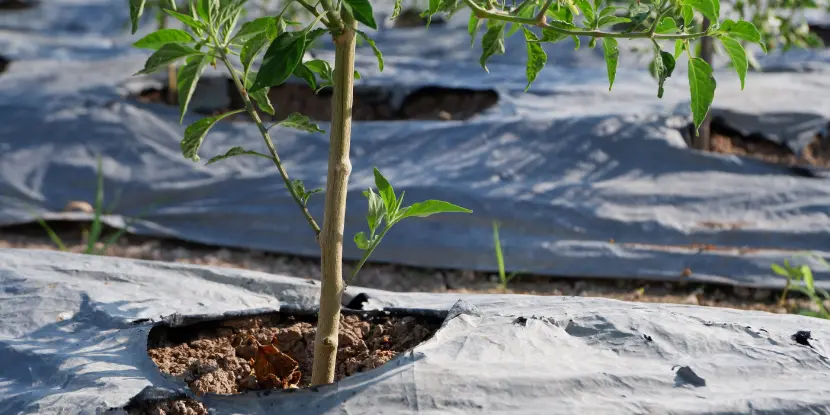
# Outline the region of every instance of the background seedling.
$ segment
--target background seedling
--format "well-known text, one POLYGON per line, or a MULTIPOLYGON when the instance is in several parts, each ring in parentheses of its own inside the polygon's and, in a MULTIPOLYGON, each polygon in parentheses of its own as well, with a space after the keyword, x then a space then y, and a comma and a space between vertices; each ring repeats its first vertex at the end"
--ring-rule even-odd
POLYGON ((513 272, 509 274, 506 274, 505 265, 499 234, 499 223, 494 221, 493 224, 493 232, 495 255, 496 257, 499 276, 499 285, 502 291, 507 291, 507 284, 516 276, 517 272, 513 272))
MULTIPOLYGON (((103 220, 103 216, 111 212, 113 207, 105 208, 103 203, 104 199, 104 181, 102 165, 102 160, 99 155, 97 158, 96 179, 96 189, 93 210, 93 219, 89 229, 84 229, 82 240, 86 241, 86 246, 82 253, 90 255, 103 255, 111 245, 117 242, 123 235, 126 231, 128 227, 123 227, 118 229, 101 243, 104 227, 103 220)), ((43 218, 38 216, 36 220, 60 251, 69 251, 66 245, 52 228, 43 218)), ((116 199, 113 203, 117 202, 117 197, 116 199)))
MULTIPOLYGON (((790 290, 794 290, 806 295, 815 306, 815 310, 811 309, 799 308, 795 313, 819 318, 830 319, 830 313, 825 306, 824 302, 830 299, 830 293, 823 289, 815 286, 812 270, 808 265, 803 265, 795 267, 790 265, 789 261, 784 260, 783 265, 773 264, 771 267, 775 273, 784 277, 787 279, 784 289, 779 299, 778 307, 785 307, 787 296, 790 290)), ((830 270, 830 265, 822 257, 812 254, 805 255, 813 258, 822 263, 826 270, 830 270)))
MULTIPOLYGON (((209 65, 221 64, 226 68, 245 105, 244 109, 198 120, 186 127, 181 146, 184 157, 197 161, 201 144, 213 126, 225 117, 245 111, 256 124, 268 153, 237 146, 209 160, 213 163, 232 156, 259 156, 272 160, 289 192, 317 238, 321 248, 322 283, 312 371, 312 385, 333 382, 342 293, 344 288, 342 269, 343 238, 348 181, 352 168, 350 152, 356 38, 361 38, 374 50, 379 69, 383 71, 383 56, 367 33, 358 27, 378 30, 373 7, 368 0, 322 0, 313 4, 305 0, 293 0, 314 17, 308 26, 286 20, 285 11, 292 1, 276 16, 260 17, 239 25, 245 6, 245 0, 191 0, 186 8, 163 11, 184 24, 187 30, 168 31, 162 37, 156 31, 139 41, 153 46, 154 51, 139 74, 149 74, 178 61, 185 61, 177 76, 177 89, 182 122, 202 71, 209 65), (273 115, 274 110, 268 98, 269 89, 283 83, 291 76, 304 80, 315 91, 322 84, 333 87, 329 156, 324 205, 323 227, 319 226, 308 210, 309 196, 301 182, 290 179, 278 155, 276 147, 253 102, 263 111, 273 115), (321 59, 303 60, 306 53, 325 34, 330 34, 335 47, 334 65, 321 59), (254 65, 261 53, 260 65, 254 65)), ((664 51, 662 41, 686 43, 704 36, 760 43, 760 35, 751 22, 720 20, 719 0, 657 0, 632 2, 632 8, 646 7, 649 11, 635 14, 642 28, 618 32, 606 31, 616 7, 603 7, 603 0, 525 0, 516 5, 489 0, 430 0, 425 15, 429 21, 436 14, 452 14, 464 8, 472 9, 468 30, 474 39, 483 28, 480 64, 486 71, 489 58, 505 53, 505 34, 521 32, 526 40, 527 56, 526 74, 529 88, 548 61, 541 44, 588 37, 592 46, 601 42, 606 62, 610 89, 614 82, 619 54, 618 39, 649 39, 653 45, 657 62, 653 67, 658 79, 657 96, 662 97, 664 84, 676 67, 675 54, 664 51), (668 16, 676 22, 696 12, 714 22, 708 29, 690 22, 680 26, 665 26, 660 23, 668 16), (578 24, 573 17, 579 12, 585 17, 578 24)), ((363 252, 362 266, 394 223, 409 217, 422 217, 444 212, 471 212, 445 201, 427 200, 401 209, 403 193, 399 199, 386 179, 374 169, 377 192, 367 190, 369 232, 356 235, 353 240, 363 252)), ((710 64, 688 53, 692 119, 697 129, 705 118, 713 101, 716 84, 710 64)), ((313 133, 323 132, 307 117, 294 113, 278 125, 313 133)), ((133 34, 137 29, 146 0, 129 0, 133 34)), ((401 12, 401 1, 396 1, 392 14, 393 19, 401 12)), ((741 66, 737 70, 742 83, 747 69, 741 66)), ((744 53, 740 44, 735 53, 744 53)))

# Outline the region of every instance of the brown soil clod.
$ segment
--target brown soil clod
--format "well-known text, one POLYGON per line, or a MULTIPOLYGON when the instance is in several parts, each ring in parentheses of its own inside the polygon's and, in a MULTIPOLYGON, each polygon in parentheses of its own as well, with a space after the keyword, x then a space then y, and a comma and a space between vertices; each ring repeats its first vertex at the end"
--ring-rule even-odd
MULTIPOLYGON (((399 107, 394 107, 392 92, 386 88, 363 86, 357 86, 354 91, 353 120, 358 121, 431 120, 449 121, 454 120, 466 120, 498 104, 498 94, 494 91, 436 87, 425 87, 410 93, 399 107)), ((330 88, 315 92, 305 84, 287 83, 270 88, 269 99, 275 109, 274 117, 261 111, 262 118, 268 122, 283 120, 290 114, 298 112, 316 121, 330 121, 332 93, 330 88)), ((228 82, 228 90, 230 105, 226 108, 216 108, 208 111, 196 109, 195 111, 208 115, 214 115, 232 110, 244 108, 244 103, 232 83, 228 82)), ((151 88, 140 92, 132 97, 140 102, 166 104, 166 89, 151 88)), ((231 120, 248 120, 246 113, 227 118, 231 120)))
MULTIPOLYGON (((274 313, 222 321, 199 323, 189 326, 173 328, 161 325, 151 331, 148 343, 148 354, 162 372, 182 380, 199 396, 207 393, 222 394, 237 394, 246 391, 276 389, 292 389, 310 386, 316 321, 313 316, 274 313)), ((404 316, 369 315, 368 313, 341 315, 335 380, 379 367, 399 354, 416 346, 431 337, 440 325, 440 321, 404 316)))

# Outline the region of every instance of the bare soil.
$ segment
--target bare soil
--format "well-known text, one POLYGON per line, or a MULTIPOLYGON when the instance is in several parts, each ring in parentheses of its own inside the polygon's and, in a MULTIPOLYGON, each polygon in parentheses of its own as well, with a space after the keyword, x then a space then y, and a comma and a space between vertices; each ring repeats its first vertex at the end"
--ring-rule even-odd
POLYGON ((144 402, 124 409, 130 415, 209 415, 207 408, 201 402, 188 398, 181 399, 177 399, 160 401, 144 402))
MULTIPOLYGON (((675 282, 647 280, 622 280, 614 278, 581 278, 573 276, 556 277, 520 274, 503 291, 498 284, 498 277, 494 273, 468 270, 430 269, 375 263, 367 263, 352 285, 398 292, 477 293, 503 293, 541 295, 599 297, 629 301, 699 305, 784 313, 810 306, 809 301, 794 294, 781 307, 777 303, 779 293, 773 290, 695 283, 681 279, 675 282)), ((309 258, 251 250, 220 248, 174 240, 128 235, 105 251, 109 256, 247 269, 314 280, 321 280, 319 259, 309 258)), ((55 250, 54 246, 37 225, 0 228, 0 248, 48 249, 55 250)), ((82 253, 86 243, 81 238, 81 224, 51 223, 70 251, 82 253)), ((741 249, 741 247, 690 246, 664 247, 668 249, 716 250, 741 249)), ((350 273, 355 263, 347 260, 344 264, 344 273, 350 273)), ((691 269, 677 269, 679 276, 686 277, 692 273, 691 269)))
POLYGON ((818 134, 800 156, 796 154, 786 146, 758 137, 745 137, 721 134, 716 133, 711 136, 711 151, 719 153, 751 157, 768 162, 791 166, 799 166, 830 167, 830 140, 823 139, 818 134))
MULTIPOLYGON (((466 120, 496 105, 498 101, 498 95, 493 90, 477 90, 439 87, 425 87, 412 92, 404 100, 399 108, 392 104, 392 91, 379 87, 357 86, 354 91, 353 120, 360 121, 423 120, 466 120)), ((305 84, 293 83, 286 83, 270 89, 269 98, 275 110, 274 116, 261 112, 263 119, 269 121, 284 120, 289 114, 298 112, 317 121, 330 121, 331 112, 332 91, 329 87, 316 93, 305 84)), ((130 98, 143 102, 169 105, 165 98, 167 94, 167 87, 159 89, 147 89, 130 98)), ((244 104, 232 82, 228 81, 228 92, 231 102, 228 108, 217 109, 205 115, 213 115, 244 108, 244 104)), ((243 120, 248 121, 249 117, 245 114, 238 114, 227 119, 236 121, 243 120)))
POLYGON ((23 10, 35 7, 39 3, 34 0, 0 0, 0 10, 5 11, 10 11, 23 10))
MULTIPOLYGON (((209 393, 228 395, 252 391, 276 389, 292 389, 310 386, 316 321, 312 315, 300 316, 272 313, 254 317, 238 318, 174 328, 159 326, 151 331, 148 341, 148 353, 161 372, 183 380, 197 396, 209 393)), ((361 315, 352 314, 341 316, 335 380, 380 367, 399 354, 411 349, 428 339, 437 331, 441 322, 420 320, 410 316, 398 316, 370 315, 366 313, 361 315)), ((132 410, 129 414, 207 414, 204 405, 188 398, 169 401, 148 403, 132 410)))
MULTIPOLYGON (((421 17, 422 10, 411 8, 402 11, 394 21, 394 28, 403 28, 424 27, 427 25, 428 19, 424 17, 421 17)), ((429 23, 430 26, 443 24, 445 23, 444 19, 440 16, 434 15, 429 23)))

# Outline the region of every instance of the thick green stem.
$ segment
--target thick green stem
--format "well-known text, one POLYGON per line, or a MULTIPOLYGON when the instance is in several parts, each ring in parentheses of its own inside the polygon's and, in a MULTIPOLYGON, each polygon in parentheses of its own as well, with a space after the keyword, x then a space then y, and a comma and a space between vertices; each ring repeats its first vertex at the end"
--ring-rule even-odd
POLYGON ((341 13, 344 23, 343 31, 333 35, 335 46, 335 58, 331 129, 323 229, 320 235, 322 279, 319 314, 315 340, 312 374, 312 385, 319 385, 333 382, 337 351, 342 291, 344 286, 342 275, 342 255, 348 181, 352 166, 349 159, 352 116, 355 51, 356 43, 355 35, 356 21, 345 10, 341 13))
POLYGON ((288 175, 281 162, 267 128, 263 123, 256 110, 242 82, 227 56, 223 53, 219 58, 226 66, 231 75, 232 79, 242 98, 247 111, 258 127, 267 147, 268 147, 272 160, 276 166, 286 186, 293 198, 300 208, 305 218, 318 237, 321 230, 306 207, 301 198, 292 185, 288 175))

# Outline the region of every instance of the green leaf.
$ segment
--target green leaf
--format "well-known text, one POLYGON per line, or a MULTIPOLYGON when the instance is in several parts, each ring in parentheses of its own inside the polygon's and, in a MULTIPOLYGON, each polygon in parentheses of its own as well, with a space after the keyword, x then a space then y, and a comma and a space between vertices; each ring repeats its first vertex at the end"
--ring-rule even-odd
POLYGON ((303 64, 298 64, 294 71, 293 75, 301 79, 305 80, 311 89, 316 91, 318 87, 314 73, 308 67, 303 64))
POLYGON ((161 29, 149 34, 133 44, 134 47, 145 49, 156 50, 162 46, 169 43, 187 43, 195 41, 194 37, 188 33, 184 31, 176 29, 161 29))
POLYGON ((241 147, 237 146, 228 150, 225 154, 212 157, 205 165, 209 165, 228 158, 236 156, 245 155, 251 155, 265 158, 272 159, 272 157, 255 151, 245 149, 241 147))
MULTIPOLYGON (((271 115, 275 115, 275 109, 271 103, 268 95, 271 87, 264 87, 266 88, 259 89, 253 92, 249 92, 249 96, 256 102, 261 110, 271 115)), ((257 71, 249 71, 246 76, 245 80, 245 84, 246 91, 252 85, 257 75, 257 71)))
POLYGON ((131 33, 135 34, 138 28, 140 19, 143 13, 146 1, 144 0, 129 0, 129 8, 131 24, 131 33))
POLYGON ((198 15, 202 20, 207 22, 210 21, 210 4, 211 0, 197 0, 196 6, 198 15))
POLYGON ((179 71, 177 77, 177 88, 180 110, 180 123, 182 123, 190 101, 197 87, 198 81, 204 69, 212 60, 213 56, 204 54, 194 56, 187 59, 186 63, 179 71))
POLYGON ((354 235, 354 241, 356 245, 359 249, 366 251, 365 250, 369 249, 370 244, 365 233, 364 232, 360 232, 354 235))
POLYGON ((694 20, 694 10, 691 6, 687 5, 683 5, 681 8, 681 13, 682 15, 684 28, 687 28, 691 26, 694 20))
POLYGON ((679 30, 674 19, 667 16, 662 19, 656 28, 655 33, 662 34, 673 34, 679 32, 679 30))
POLYGON ((748 68, 748 62, 745 50, 744 49, 740 42, 729 37, 719 37, 732 61, 741 83, 741 90, 744 90, 745 78, 748 68))
POLYGON ((617 9, 618 10, 623 9, 622 7, 612 6, 608 6, 600 11, 599 16, 600 20, 604 17, 612 16, 616 16, 617 9))
POLYGON ((291 180, 291 186, 301 199, 303 206, 307 206, 308 201, 313 194, 319 193, 323 191, 323 188, 318 188, 307 191, 304 184, 301 180, 291 180))
MULTIPOLYGON (((568 35, 546 28, 542 30, 542 37, 541 42, 550 43, 555 43, 560 41, 568 37, 568 35)), ((563 29, 575 29, 576 27, 570 24, 562 22, 552 22, 548 25, 555 27, 563 29)))
POLYGON ((504 36, 505 23, 498 21, 500 22, 494 22, 488 28, 482 39, 482 53, 480 59, 480 63, 486 72, 490 72, 486 66, 486 61, 494 55, 498 54, 502 55, 505 51, 504 36))
POLYGON ((787 277, 789 280, 790 276, 789 273, 783 268, 780 265, 776 264, 771 264, 771 269, 777 274, 781 276, 787 277))
POLYGON ((379 71, 383 72, 383 57, 381 51, 377 47, 374 41, 370 38, 364 32, 360 31, 356 31, 370 46, 373 50, 378 62, 379 71))
POLYGON ((623 17, 611 16, 604 16, 599 19, 598 28, 601 28, 622 23, 626 23, 631 22, 631 19, 623 17))
POLYGON ((649 18, 652 8, 645 4, 639 3, 632 3, 629 7, 629 15, 631 20, 633 24, 631 26, 627 31, 631 31, 632 30, 649 18))
POLYGON ((719 0, 684 0, 683 3, 699 11, 702 15, 708 19, 714 24, 719 21, 719 12, 720 7, 719 0))
POLYGON ((694 123, 697 135, 699 127, 706 117, 713 100, 716 87, 716 81, 712 74, 712 67, 701 58, 696 57, 690 59, 688 75, 691 94, 691 108, 693 115, 694 123))
POLYGON ((387 216, 392 217, 395 215, 397 206, 397 199, 393 188, 377 168, 374 168, 374 177, 376 186, 386 208, 387 216))
POLYGON ((240 61, 243 66, 243 70, 247 73, 250 69, 252 63, 264 47, 268 44, 269 40, 266 33, 262 32, 252 37, 245 42, 240 51, 240 61))
POLYGON ((731 37, 759 44, 764 52, 767 52, 766 46, 762 40, 761 34, 758 30, 752 23, 742 20, 737 22, 727 19, 720 26, 718 32, 723 33, 731 37))
POLYGON ((333 70, 328 62, 319 59, 315 59, 306 62, 301 65, 305 66, 309 70, 314 73, 319 74, 321 78, 326 82, 320 85, 320 88, 333 84, 333 70))
POLYGON ((373 235, 378 227, 381 223, 384 216, 385 209, 384 206, 383 201, 379 195, 374 193, 371 188, 363 192, 364 196, 366 196, 369 203, 367 213, 367 220, 370 230, 370 234, 373 235))
POLYGON ((207 27, 204 23, 197 20, 190 16, 183 14, 167 9, 163 9, 164 12, 173 17, 192 29, 198 34, 202 31, 207 31, 207 27))
POLYGON ((803 264, 800 268, 803 278, 806 287, 808 291, 815 295, 815 291, 814 280, 813 276, 812 271, 809 266, 803 264))
POLYGON ((612 89, 615 78, 619 56, 619 49, 617 40, 613 38, 603 38, 602 42, 607 69, 609 84, 609 91, 612 89))
POLYGON ((270 87, 282 84, 293 72, 297 65, 301 62, 304 50, 305 42, 305 32, 286 32, 279 35, 271 44, 265 52, 259 72, 255 81, 249 92, 255 91, 265 87, 270 87))
POLYGON ((675 67, 676 63, 673 55, 667 52, 655 48, 655 57, 651 64, 650 70, 652 74, 658 81, 658 90, 657 97, 662 98, 664 91, 664 85, 667 78, 671 76, 675 67))
POLYGON ((683 40, 679 39, 675 41, 675 45, 674 56, 675 60, 680 56, 684 49, 685 44, 683 40))
POLYGON ((371 5, 368 0, 345 0, 345 4, 351 7, 354 16, 357 21, 377 31, 377 25, 373 15, 373 11, 371 5))
POLYGON ((468 32, 471 37, 470 45, 471 47, 474 45, 477 33, 482 24, 482 20, 477 18, 474 13, 471 13, 470 18, 468 22, 468 32))
POLYGON ((397 18, 400 14, 402 10, 402 0, 395 0, 394 6, 393 8, 393 12, 389 20, 393 20, 397 18))
POLYGON ((181 43, 168 43, 159 48, 156 52, 151 55, 146 62, 144 69, 136 73, 136 75, 143 74, 150 74, 182 58, 203 54, 203 53, 181 43))
POLYGON ((535 80, 538 74, 544 67, 547 61, 547 56, 538 40, 537 36, 533 32, 526 28, 523 28, 524 34, 526 41, 528 58, 526 64, 526 74, 528 82, 525 91, 527 91, 535 80))
POLYGON ((592 4, 587 0, 574 0, 575 5, 583 12, 585 19, 585 23, 586 27, 592 26, 595 16, 595 12, 592 4))
POLYGON ((440 213, 472 213, 472 210, 467 209, 444 201, 436 200, 427 200, 423 202, 416 203, 401 210, 398 220, 410 217, 426 217, 440 213))
POLYGON ((270 16, 268 17, 263 17, 252 20, 243 24, 233 39, 237 39, 242 40, 261 33, 265 33, 271 26, 275 32, 277 28, 276 19, 270 16))
POLYGON ((239 109, 212 117, 205 118, 195 122, 187 127, 185 131, 184 138, 181 143, 180 147, 185 158, 195 161, 199 161, 198 151, 204 139, 211 128, 219 121, 227 117, 244 111, 244 109, 239 109))
POLYGON ((304 48, 304 50, 308 50, 311 46, 313 42, 320 38, 323 34, 327 33, 327 29, 320 28, 309 31, 306 35, 306 38, 304 48))
POLYGON ((307 132, 316 133, 325 133, 325 131, 319 128, 315 123, 311 122, 310 118, 299 113, 295 112, 288 115, 284 120, 280 121, 276 124, 285 127, 307 132))

